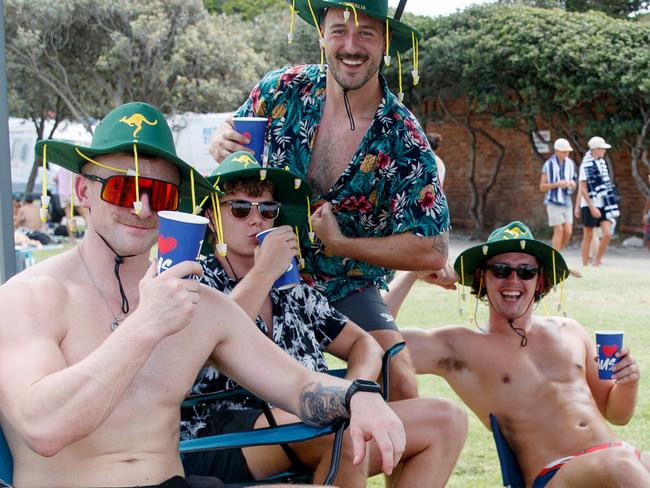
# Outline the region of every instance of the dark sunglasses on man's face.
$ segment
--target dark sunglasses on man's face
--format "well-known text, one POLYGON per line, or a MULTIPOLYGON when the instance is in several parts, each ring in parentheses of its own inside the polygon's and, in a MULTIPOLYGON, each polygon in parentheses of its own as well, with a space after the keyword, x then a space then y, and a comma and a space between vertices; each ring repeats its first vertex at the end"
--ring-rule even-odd
POLYGON ((517 276, 522 280, 530 280, 534 278, 539 271, 539 267, 531 266, 533 265, 524 264, 514 267, 503 263, 487 264, 486 269, 490 270, 495 277, 499 279, 505 279, 509 277, 514 270, 517 276))
MULTIPOLYGON (((135 176, 127 175, 113 175, 106 178, 102 178, 95 175, 81 173, 85 178, 102 183, 101 197, 105 202, 122 207, 133 208, 133 202, 136 201, 136 180, 135 176)), ((179 190, 178 186, 172 183, 147 177, 138 177, 139 192, 148 194, 149 200, 149 205, 152 211, 170 210, 172 211, 177 210, 179 201, 179 190)))
POLYGON ((252 202, 245 200, 229 200, 221 202, 222 205, 226 205, 230 207, 230 211, 232 216, 238 219, 246 219, 251 214, 253 206, 257 207, 257 210, 261 218, 265 220, 273 220, 278 217, 281 204, 273 201, 256 202, 252 202))

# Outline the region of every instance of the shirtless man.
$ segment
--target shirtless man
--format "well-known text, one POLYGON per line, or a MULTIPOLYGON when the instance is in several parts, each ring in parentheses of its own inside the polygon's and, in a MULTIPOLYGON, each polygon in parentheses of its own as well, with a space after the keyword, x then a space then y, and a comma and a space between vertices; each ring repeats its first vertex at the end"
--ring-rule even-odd
POLYGON ((583 327, 574 320, 558 317, 541 317, 533 315, 533 306, 549 289, 569 273, 562 256, 544 243, 535 240, 527 227, 520 222, 513 222, 492 232, 486 243, 466 250, 454 263, 459 275, 464 267, 464 285, 471 286, 474 294, 488 301, 489 319, 476 331, 463 327, 447 327, 431 330, 404 330, 404 336, 409 345, 417 372, 437 374, 445 378, 456 392, 489 429, 489 413, 497 415, 506 439, 517 456, 527 486, 610 488, 615 486, 650 487, 650 455, 620 441, 606 423, 626 424, 633 414, 636 403, 640 369, 626 347, 616 353, 615 380, 598 380, 595 344, 583 327))
MULTIPOLYGON (((313 244, 305 231, 301 237, 306 263, 305 278, 325 294, 332 305, 372 335, 385 349, 403 339, 378 290, 387 288, 386 277, 392 269, 437 270, 447 266, 448 209, 436 168, 435 157, 417 120, 389 89, 379 69, 391 53, 394 64, 396 52, 407 52, 420 36, 415 30, 387 15, 387 0, 328 1, 298 0, 294 4, 298 15, 319 30, 327 66, 309 65, 281 69, 267 74, 252 91, 249 98, 234 115, 267 117, 266 151, 269 166, 286 167, 307 179, 314 190, 313 230, 319 238, 313 244)), ((391 364, 391 398, 396 400, 417 396, 417 387, 408 351, 404 349, 391 364)), ((233 130, 231 122, 226 122, 215 132, 210 153, 219 162, 232 152, 245 149, 246 138, 233 130)))
MULTIPOLYGON (((152 106, 137 102, 124 105, 111 112, 96 129, 91 147, 81 147, 58 141, 38 141, 37 151, 47 144, 47 158, 80 174, 74 186, 79 203, 91 211, 90 227, 79 247, 50 259, 14 277, 0 288, 0 372, 0 422, 14 457, 14 480, 17 487, 159 486, 187 487, 178 452, 180 405, 207 357, 243 384, 309 423, 320 424, 342 415, 351 414, 350 433, 354 444, 355 462, 362 462, 367 440, 374 438, 381 452, 383 469, 389 474, 404 450, 404 432, 400 421, 377 394, 362 391, 352 396, 347 410, 345 399, 350 382, 311 372, 303 368, 263 336, 239 307, 227 297, 184 276, 201 273, 201 265, 185 261, 156 276, 156 264, 149 261, 150 251, 158 236, 158 218, 154 210, 176 208, 178 193, 188 197, 191 167, 176 157, 171 133, 162 114, 152 106), (129 123, 138 116, 149 121, 136 133, 129 123), (139 186, 139 212, 132 206, 139 186)), ((211 187, 198 174, 193 176, 199 195, 211 187)))

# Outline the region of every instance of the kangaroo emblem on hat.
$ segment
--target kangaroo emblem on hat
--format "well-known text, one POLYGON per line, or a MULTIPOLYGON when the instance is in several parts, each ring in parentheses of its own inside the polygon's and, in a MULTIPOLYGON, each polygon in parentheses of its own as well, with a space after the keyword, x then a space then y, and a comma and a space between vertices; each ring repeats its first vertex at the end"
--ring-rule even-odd
POLYGON ((523 231, 517 227, 512 227, 514 228, 505 230, 504 234, 511 236, 516 239, 521 235, 526 233, 525 232, 521 232, 523 231))
POLYGON ((133 137, 137 139, 138 132, 142 130, 142 124, 145 123, 148 125, 153 126, 157 125, 158 119, 153 122, 146 119, 146 117, 139 113, 135 113, 128 117, 123 117, 118 121, 124 123, 131 127, 136 127, 133 133, 133 137))
POLYGON ((246 154, 241 154, 243 155, 238 156, 235 158, 233 158, 233 161, 241 162, 245 169, 249 164, 253 164, 256 162, 253 157, 250 156, 246 154))

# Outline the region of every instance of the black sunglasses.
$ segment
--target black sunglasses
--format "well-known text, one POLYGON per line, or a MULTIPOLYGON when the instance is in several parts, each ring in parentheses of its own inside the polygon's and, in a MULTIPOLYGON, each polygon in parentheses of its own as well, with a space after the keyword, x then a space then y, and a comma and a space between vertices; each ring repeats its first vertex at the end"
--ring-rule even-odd
POLYGON ((265 220, 273 220, 277 218, 279 214, 281 203, 272 201, 256 202, 252 202, 245 200, 229 200, 220 203, 230 207, 230 211, 232 216, 238 219, 246 219, 251 214, 253 207, 257 207, 257 210, 261 218, 265 220))
POLYGON ((514 267, 503 263, 487 264, 485 268, 491 271, 494 276, 499 279, 505 279, 509 277, 514 270, 517 276, 522 280, 531 280, 537 275, 541 268, 526 264, 524 264, 514 267))

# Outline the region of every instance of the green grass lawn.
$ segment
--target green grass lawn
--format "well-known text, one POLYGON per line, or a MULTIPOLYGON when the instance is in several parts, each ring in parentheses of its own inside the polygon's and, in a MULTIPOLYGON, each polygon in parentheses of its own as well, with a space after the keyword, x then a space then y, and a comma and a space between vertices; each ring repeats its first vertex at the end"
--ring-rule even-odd
MULTIPOLYGON (((625 330, 625 342, 640 365, 643 373, 650 364, 650 330, 648 317, 650 298, 649 274, 647 269, 604 267, 598 269, 585 268, 582 279, 569 279, 564 289, 569 316, 579 321, 590 331, 607 328, 625 330)), ((491 434, 468 409, 470 423, 467 441, 448 486, 458 488, 493 488, 501 485, 499 466, 491 434)), ((469 326, 468 318, 461 320, 458 314, 458 300, 456 292, 450 292, 418 282, 401 309, 398 321, 401 327, 412 327, 431 328, 443 325, 464 323, 469 326)), ((612 427, 620 436, 643 450, 650 450, 650 383, 645 376, 641 381, 637 411, 631 422, 625 427, 612 427)), ((462 403, 442 379, 428 375, 418 377, 421 396, 443 396, 462 403)), ((550 315, 558 313, 559 289, 556 293, 551 293, 537 309, 537 314, 544 315, 544 303, 550 315)), ((487 318, 487 308, 482 304, 478 306, 478 323, 487 318)), ((369 486, 383 487, 383 477, 377 476, 371 479, 369 486)), ((470 306, 465 305, 465 316, 469 313, 470 306)))

